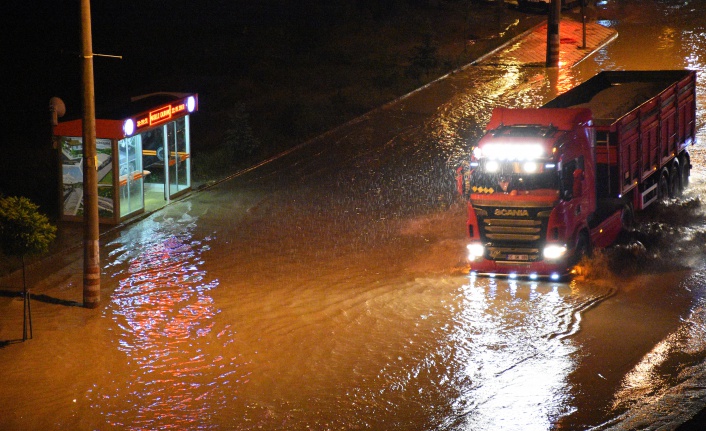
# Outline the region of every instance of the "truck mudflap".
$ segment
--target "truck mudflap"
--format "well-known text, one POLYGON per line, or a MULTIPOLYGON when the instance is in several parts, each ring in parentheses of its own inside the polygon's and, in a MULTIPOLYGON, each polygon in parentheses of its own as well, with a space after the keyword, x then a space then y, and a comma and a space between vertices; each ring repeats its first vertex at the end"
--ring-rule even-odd
POLYGON ((597 226, 590 230, 590 238, 591 246, 597 248, 604 248, 609 246, 615 242, 623 229, 623 223, 622 214, 623 210, 619 210, 608 217, 597 226))

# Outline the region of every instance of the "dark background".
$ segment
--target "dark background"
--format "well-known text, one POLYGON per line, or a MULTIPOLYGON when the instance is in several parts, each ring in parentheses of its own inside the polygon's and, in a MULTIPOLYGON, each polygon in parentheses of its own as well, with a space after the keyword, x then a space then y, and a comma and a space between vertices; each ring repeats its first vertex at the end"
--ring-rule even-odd
MULTIPOLYGON (((159 91, 199 93, 199 111, 192 121, 193 177, 206 182, 328 130, 406 93, 455 68, 465 64, 544 18, 538 15, 528 15, 495 1, 463 0, 350 0, 337 2, 318 0, 257 0, 126 0, 91 2, 93 53, 119 56, 123 59, 94 56, 96 118, 129 104, 129 97, 159 91)), ((0 41, 3 55, 2 132, 0 136, 0 194, 28 196, 50 215, 57 209, 57 153, 50 148, 49 98, 60 97, 67 107, 62 121, 81 118, 81 25, 79 0, 7 0, 3 2, 0 41)))

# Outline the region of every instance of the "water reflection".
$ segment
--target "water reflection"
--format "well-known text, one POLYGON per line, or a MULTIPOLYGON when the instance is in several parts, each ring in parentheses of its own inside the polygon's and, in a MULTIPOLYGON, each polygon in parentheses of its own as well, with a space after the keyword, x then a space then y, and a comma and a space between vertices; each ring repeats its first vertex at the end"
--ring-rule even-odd
POLYGON ((589 294, 579 292, 576 284, 563 284, 471 278, 459 291, 459 309, 454 319, 454 330, 449 335, 449 344, 455 346, 452 363, 458 366, 457 380, 463 387, 454 406, 456 411, 455 419, 446 424, 450 429, 485 430, 509 429, 538 430, 551 429, 558 419, 573 412, 571 385, 567 378, 576 366, 575 355, 577 348, 569 337, 579 329, 581 311, 609 295, 608 291, 583 287, 589 294))
POLYGON ((93 407, 105 413, 107 424, 126 429, 193 429, 202 423, 202 415, 216 411, 229 400, 216 388, 238 370, 237 357, 223 357, 218 348, 228 342, 230 328, 226 326, 214 332, 215 319, 219 312, 210 293, 219 284, 217 280, 210 280, 202 268, 201 253, 209 248, 206 243, 192 238, 190 231, 196 221, 186 219, 187 223, 166 221, 152 222, 146 221, 141 229, 129 232, 122 239, 122 245, 113 252, 117 260, 111 265, 118 266, 118 262, 129 262, 128 268, 115 274, 120 278, 109 308, 103 314, 115 323, 117 351, 122 353, 127 364, 123 375, 115 376, 117 386, 112 394, 109 388, 96 388, 93 407))
POLYGON ((706 394, 703 383, 706 379, 706 365, 703 361, 703 355, 706 350, 706 340, 703 335, 706 324, 706 301, 703 296, 706 285, 706 277, 702 272, 694 274, 683 282, 683 288, 694 290, 694 294, 699 298, 679 327, 656 345, 626 374, 614 396, 613 402, 610 408, 616 417, 591 429, 595 431, 607 429, 617 430, 645 429, 643 430, 673 429, 703 408, 703 398, 706 394))
POLYGON ((680 45, 680 34, 678 30, 674 28, 666 26, 662 28, 660 33, 657 38, 657 49, 662 51, 667 50, 672 50, 680 45))

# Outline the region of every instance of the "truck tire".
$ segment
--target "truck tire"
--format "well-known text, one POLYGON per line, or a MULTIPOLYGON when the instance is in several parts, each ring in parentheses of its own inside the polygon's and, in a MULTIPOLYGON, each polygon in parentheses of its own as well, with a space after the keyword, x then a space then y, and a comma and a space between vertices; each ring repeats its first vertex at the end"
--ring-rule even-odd
POLYGON ((690 164, 690 160, 688 156, 682 156, 680 165, 681 167, 680 172, 681 182, 680 182, 682 190, 686 189, 689 185, 690 169, 691 165, 690 164))
POLYGON ((582 260, 584 256, 591 257, 592 253, 589 237, 586 231, 581 231, 578 235, 575 253, 572 259, 572 266, 578 264, 582 260))
POLYGON ((669 185, 668 174, 661 173, 658 182, 658 196, 659 200, 666 200, 669 196, 669 185))
POLYGON ((634 214, 632 204, 624 204, 621 214, 621 225, 623 230, 629 230, 633 227, 634 221, 634 214))
POLYGON ((681 175, 678 168, 678 164, 671 167, 669 174, 669 197, 672 198, 678 197, 681 193, 682 188, 681 185, 681 175))

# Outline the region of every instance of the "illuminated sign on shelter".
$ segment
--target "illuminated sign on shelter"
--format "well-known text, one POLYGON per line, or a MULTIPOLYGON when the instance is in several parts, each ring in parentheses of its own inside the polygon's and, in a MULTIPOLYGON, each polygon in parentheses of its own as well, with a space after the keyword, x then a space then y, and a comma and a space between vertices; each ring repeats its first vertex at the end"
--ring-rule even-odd
POLYGON ((125 128, 126 134, 129 135, 136 131, 155 126, 189 114, 195 111, 198 103, 196 95, 192 95, 170 104, 161 106, 157 108, 138 115, 126 120, 126 124, 131 121, 135 128, 125 128))

